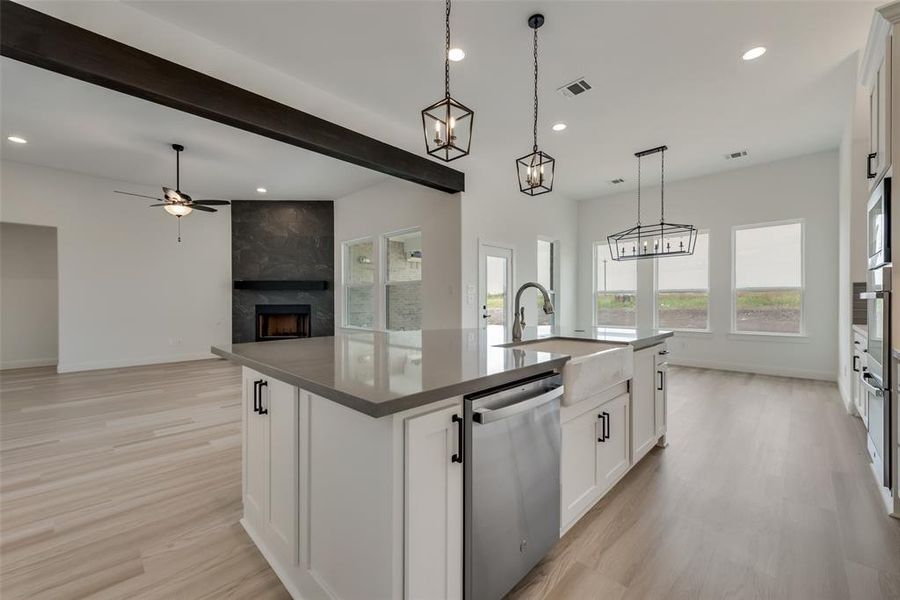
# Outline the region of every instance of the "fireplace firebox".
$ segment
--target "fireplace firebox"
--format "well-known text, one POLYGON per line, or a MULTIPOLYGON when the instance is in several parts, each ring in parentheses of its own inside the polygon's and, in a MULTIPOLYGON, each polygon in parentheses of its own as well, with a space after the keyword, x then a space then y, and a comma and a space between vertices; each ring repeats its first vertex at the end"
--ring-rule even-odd
POLYGON ((311 337, 311 306, 307 304, 291 305, 262 305, 256 304, 256 341, 278 340, 311 337))

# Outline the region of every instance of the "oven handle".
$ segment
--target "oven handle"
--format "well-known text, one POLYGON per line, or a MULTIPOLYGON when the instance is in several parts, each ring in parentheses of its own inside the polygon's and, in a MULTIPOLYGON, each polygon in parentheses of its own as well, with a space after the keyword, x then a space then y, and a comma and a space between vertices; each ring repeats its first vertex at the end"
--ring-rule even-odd
POLYGON ((530 397, 515 403, 495 410, 487 409, 483 409, 473 410, 473 420, 477 423, 482 424, 486 424, 502 420, 532 410, 550 402, 562 396, 564 388, 560 386, 531 397, 530 397))
POLYGON ((875 377, 868 372, 864 372, 861 382, 871 391, 877 395, 884 395, 885 389, 879 386, 869 383, 868 379, 875 379, 875 377))

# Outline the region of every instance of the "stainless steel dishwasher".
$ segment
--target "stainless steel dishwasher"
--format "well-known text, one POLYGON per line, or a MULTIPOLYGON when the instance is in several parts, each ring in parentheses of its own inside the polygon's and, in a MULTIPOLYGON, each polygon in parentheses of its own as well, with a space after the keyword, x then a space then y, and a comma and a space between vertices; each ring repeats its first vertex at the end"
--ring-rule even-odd
POLYGON ((499 600, 542 559, 559 538, 560 520, 560 401, 563 391, 560 375, 547 373, 464 398, 464 597, 468 600, 499 600))

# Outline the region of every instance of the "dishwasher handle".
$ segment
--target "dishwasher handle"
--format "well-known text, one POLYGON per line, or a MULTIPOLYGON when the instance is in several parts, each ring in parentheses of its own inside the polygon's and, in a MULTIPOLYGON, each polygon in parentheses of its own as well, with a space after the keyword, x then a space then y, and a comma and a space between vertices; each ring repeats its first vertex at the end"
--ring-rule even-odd
POLYGON ((473 420, 477 423, 482 424, 486 424, 502 420, 532 410, 550 402, 562 396, 564 387, 560 386, 512 404, 496 409, 478 409, 473 411, 473 420))

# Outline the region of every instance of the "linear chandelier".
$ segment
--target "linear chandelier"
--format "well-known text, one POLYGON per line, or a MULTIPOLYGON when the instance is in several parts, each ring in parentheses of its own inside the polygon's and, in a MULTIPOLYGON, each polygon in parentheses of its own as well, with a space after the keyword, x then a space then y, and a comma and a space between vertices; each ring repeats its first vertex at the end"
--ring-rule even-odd
POLYGON ((689 255, 693 254, 697 239, 698 229, 692 225, 665 222, 664 209, 664 178, 665 152, 668 148, 664 145, 635 153, 638 160, 638 187, 637 198, 638 210, 636 226, 624 230, 607 237, 611 258, 618 261, 689 255), (660 153, 660 221, 651 225, 641 225, 641 157, 660 153))

